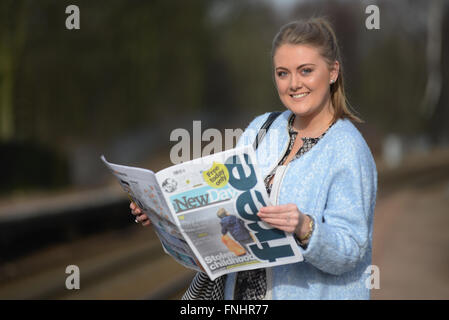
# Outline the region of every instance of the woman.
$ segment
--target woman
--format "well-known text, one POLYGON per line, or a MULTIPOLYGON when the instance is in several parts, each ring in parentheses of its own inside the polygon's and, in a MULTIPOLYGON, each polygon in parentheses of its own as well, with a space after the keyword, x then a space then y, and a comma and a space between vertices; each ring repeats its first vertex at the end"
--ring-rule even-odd
MULTIPOLYGON (((212 297, 217 297, 217 290, 224 286, 224 299, 369 299, 370 294, 367 268, 371 265, 373 216, 377 190, 377 171, 372 155, 363 137, 352 123, 361 121, 347 107, 343 83, 341 59, 335 34, 328 22, 320 17, 304 21, 293 22, 283 26, 273 40, 272 55, 274 78, 280 99, 287 110, 276 118, 256 151, 260 169, 273 205, 262 208, 258 214, 261 219, 277 228, 293 234, 304 257, 303 262, 230 274, 215 281, 212 297)), ((240 138, 238 146, 252 144, 258 131, 270 114, 264 114, 254 119, 240 138)))

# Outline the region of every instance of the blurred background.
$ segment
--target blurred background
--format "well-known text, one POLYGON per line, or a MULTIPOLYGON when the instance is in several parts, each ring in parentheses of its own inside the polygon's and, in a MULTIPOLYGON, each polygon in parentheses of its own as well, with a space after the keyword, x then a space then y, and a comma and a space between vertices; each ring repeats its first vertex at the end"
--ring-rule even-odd
POLYGON ((372 150, 379 172, 379 190, 375 215, 373 264, 379 267, 380 287, 372 290, 372 299, 449 299, 449 118, 449 6, 447 1, 415 1, 237 0, 160 1, 88 0, 0 0, 0 299, 178 299, 194 274, 165 255, 153 231, 135 224, 125 195, 98 158, 103 153, 110 161, 158 170, 172 165, 168 154, 177 141, 170 141, 170 133, 177 128, 183 128, 192 133, 193 120, 201 121, 201 129, 244 129, 257 114, 283 109, 273 85, 270 52, 272 39, 282 25, 292 20, 314 16, 326 16, 334 25, 342 52, 345 83, 349 102, 365 121, 359 128, 372 150), (65 284, 68 265, 78 265, 81 275, 80 290, 67 290, 65 284), (66 7, 74 3, 80 9, 80 29, 68 30, 66 7), (380 29, 368 30, 365 23, 372 13, 364 10, 374 3, 380 10, 380 29))

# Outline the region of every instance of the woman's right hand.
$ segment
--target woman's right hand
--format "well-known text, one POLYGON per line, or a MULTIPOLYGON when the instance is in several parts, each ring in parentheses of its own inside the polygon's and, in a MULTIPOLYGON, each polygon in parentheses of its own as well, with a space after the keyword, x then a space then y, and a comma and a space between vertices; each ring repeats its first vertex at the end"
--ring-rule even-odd
POLYGON ((133 202, 131 202, 130 205, 131 212, 135 217, 135 222, 138 223, 142 223, 142 226, 148 226, 152 223, 151 222, 146 214, 133 202))

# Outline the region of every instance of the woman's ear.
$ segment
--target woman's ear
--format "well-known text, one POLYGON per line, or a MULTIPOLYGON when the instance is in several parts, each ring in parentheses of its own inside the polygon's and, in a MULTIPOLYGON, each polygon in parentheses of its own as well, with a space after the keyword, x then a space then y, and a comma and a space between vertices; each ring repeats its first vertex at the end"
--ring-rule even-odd
POLYGON ((330 82, 333 83, 337 81, 339 74, 340 69, 340 65, 338 61, 337 60, 331 65, 330 72, 330 82))

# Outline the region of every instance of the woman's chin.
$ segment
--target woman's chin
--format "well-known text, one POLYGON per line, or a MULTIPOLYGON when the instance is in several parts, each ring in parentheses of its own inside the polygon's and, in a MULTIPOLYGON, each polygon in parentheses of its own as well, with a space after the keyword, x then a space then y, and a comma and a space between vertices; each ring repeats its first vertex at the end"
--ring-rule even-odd
POLYGON ((287 106, 287 110, 288 109, 293 112, 296 116, 302 117, 306 117, 312 114, 311 109, 306 106, 287 106))

